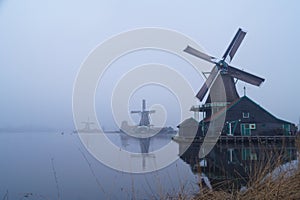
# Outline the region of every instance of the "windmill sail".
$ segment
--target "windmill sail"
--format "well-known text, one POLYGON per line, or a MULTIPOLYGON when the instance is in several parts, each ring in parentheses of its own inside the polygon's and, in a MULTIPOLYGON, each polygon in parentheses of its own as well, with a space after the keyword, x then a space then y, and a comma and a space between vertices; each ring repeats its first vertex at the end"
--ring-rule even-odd
POLYGON ((208 90, 211 86, 219 73, 219 71, 216 65, 212 70, 208 78, 199 91, 196 96, 200 101, 202 101, 206 94, 208 90))
POLYGON ((246 32, 244 32, 240 27, 238 31, 231 42, 229 46, 225 52, 222 58, 224 60, 226 59, 229 54, 230 60, 230 61, 232 60, 236 52, 244 38, 246 34, 246 32))
POLYGON ((258 86, 260 86, 263 81, 264 83, 264 79, 249 73, 233 67, 231 66, 229 66, 228 69, 228 74, 233 77, 248 83, 258 86))
POLYGON ((183 51, 195 56, 204 60, 208 61, 208 62, 216 64, 216 62, 212 61, 216 58, 215 57, 210 56, 193 48, 194 47, 187 46, 183 51))

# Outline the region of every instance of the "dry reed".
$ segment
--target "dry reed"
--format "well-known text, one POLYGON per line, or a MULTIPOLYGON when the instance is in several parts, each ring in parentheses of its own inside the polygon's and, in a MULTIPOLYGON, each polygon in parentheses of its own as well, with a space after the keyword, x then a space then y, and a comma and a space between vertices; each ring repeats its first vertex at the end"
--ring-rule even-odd
MULTIPOLYGON (((245 200, 264 199, 300 199, 300 160, 298 152, 298 162, 292 162, 298 165, 297 167, 293 166, 293 171, 287 170, 282 170, 282 162, 284 158, 282 151, 279 155, 267 155, 265 161, 257 164, 254 169, 253 173, 250 175, 249 173, 249 180, 245 190, 241 190, 238 188, 233 188, 229 190, 214 190, 202 189, 200 193, 193 200, 212 199, 233 199, 237 200, 241 199, 245 200), (275 163, 271 162, 272 158, 277 158, 277 161, 275 163), (277 169, 277 173, 275 172, 277 169)), ((300 139, 295 142, 299 152, 300 152, 300 139)))

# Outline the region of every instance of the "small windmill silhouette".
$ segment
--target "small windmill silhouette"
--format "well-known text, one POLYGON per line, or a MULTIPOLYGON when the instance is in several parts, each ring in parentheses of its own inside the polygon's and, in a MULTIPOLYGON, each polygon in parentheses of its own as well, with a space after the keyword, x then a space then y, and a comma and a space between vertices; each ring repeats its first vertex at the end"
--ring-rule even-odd
POLYGON ((95 124, 93 123, 95 122, 90 122, 89 117, 88 120, 80 123, 85 124, 84 130, 88 130, 87 131, 91 130, 91 125, 95 124))
POLYGON ((150 114, 156 113, 155 112, 155 110, 146 110, 146 101, 144 98, 142 101, 142 110, 140 111, 131 111, 131 114, 140 114, 141 118, 139 124, 139 126, 150 126, 150 114))

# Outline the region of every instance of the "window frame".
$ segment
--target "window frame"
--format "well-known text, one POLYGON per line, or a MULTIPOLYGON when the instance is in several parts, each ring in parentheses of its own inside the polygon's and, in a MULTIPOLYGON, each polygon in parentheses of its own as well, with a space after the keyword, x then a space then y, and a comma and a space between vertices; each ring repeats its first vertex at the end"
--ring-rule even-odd
POLYGON ((250 113, 248 112, 242 112, 242 116, 244 119, 248 119, 250 117, 250 113))

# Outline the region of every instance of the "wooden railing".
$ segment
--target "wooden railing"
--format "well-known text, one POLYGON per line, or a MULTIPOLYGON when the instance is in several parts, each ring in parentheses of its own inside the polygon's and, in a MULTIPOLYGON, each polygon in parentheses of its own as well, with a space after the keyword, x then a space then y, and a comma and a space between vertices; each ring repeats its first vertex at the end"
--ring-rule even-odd
POLYGON ((234 143, 261 142, 285 142, 283 141, 290 142, 295 142, 297 136, 293 135, 285 136, 282 135, 278 136, 219 136, 219 138, 218 139, 214 137, 206 137, 196 138, 196 141, 201 142, 202 142, 205 140, 207 142, 216 142, 216 140, 220 143, 234 143))
POLYGON ((290 136, 292 135, 287 136, 279 135, 277 136, 220 136, 219 138, 219 142, 284 142, 282 141, 290 142, 294 142, 296 138, 296 136, 290 136))

